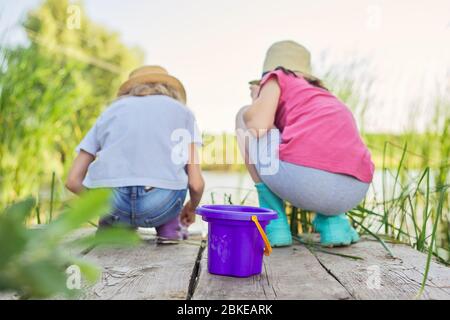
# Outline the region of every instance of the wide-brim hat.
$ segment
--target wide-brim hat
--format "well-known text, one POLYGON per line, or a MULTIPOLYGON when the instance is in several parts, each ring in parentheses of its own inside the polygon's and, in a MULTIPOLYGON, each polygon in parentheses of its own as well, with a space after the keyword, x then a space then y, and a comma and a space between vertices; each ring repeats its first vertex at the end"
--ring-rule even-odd
POLYGON ((130 74, 129 79, 122 84, 119 89, 118 96, 122 96, 127 94, 137 85, 141 84, 158 83, 165 84, 171 87, 177 91, 180 95, 185 104, 187 99, 186 95, 186 91, 181 81, 176 78, 168 73, 167 70, 160 66, 145 66, 139 68, 135 70, 130 74))
MULTIPOLYGON (((267 52, 263 68, 262 74, 272 71, 279 67, 282 67, 286 69, 303 75, 311 79, 317 79, 312 75, 311 54, 305 47, 291 40, 278 42, 272 45, 267 52)), ((255 80, 250 82, 250 84, 259 84, 260 80, 255 80)))

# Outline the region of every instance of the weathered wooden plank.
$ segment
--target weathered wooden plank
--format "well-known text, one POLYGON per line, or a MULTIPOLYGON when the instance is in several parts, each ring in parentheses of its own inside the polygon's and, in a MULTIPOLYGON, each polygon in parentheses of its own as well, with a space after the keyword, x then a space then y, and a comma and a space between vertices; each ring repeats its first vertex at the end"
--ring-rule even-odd
MULTIPOLYGON (((450 295, 450 268, 434 260, 434 257, 431 262, 427 282, 429 282, 430 286, 434 286, 440 288, 445 291, 450 295)), ((412 266, 419 272, 423 274, 425 269, 426 263, 426 254, 415 251, 417 250, 412 250, 410 247, 397 245, 395 248, 395 253, 397 257, 401 259, 407 264, 412 266)))
POLYGON ((234 300, 247 299, 266 300, 277 299, 281 300, 294 299, 347 299, 351 298, 347 291, 330 275, 324 270, 313 255, 303 246, 294 246, 289 248, 276 248, 270 257, 265 257, 263 274, 256 276, 242 279, 238 278, 216 276, 208 273, 207 268, 207 249, 202 260, 201 274, 193 298, 197 300, 210 299, 219 299, 234 300))
POLYGON ((324 299, 345 300, 351 298, 350 294, 331 276, 323 269, 308 249, 303 246, 295 246, 291 248, 283 248, 275 249, 273 255, 267 259, 265 264, 270 286, 273 290, 277 299, 285 300, 288 299, 298 300, 309 299, 324 299))
POLYGON ((94 248, 86 257, 103 268, 102 279, 96 284, 88 288, 82 299, 119 300, 130 300, 173 299, 186 299, 190 280, 201 242, 197 244, 159 245, 152 241, 135 248, 94 248))
POLYGON ((207 268, 207 249, 206 249, 203 256, 199 270, 200 274, 196 288, 192 298, 194 300, 232 300, 236 299, 249 300, 255 299, 253 300, 275 299, 274 291, 268 285, 270 280, 269 280, 265 271, 260 275, 259 275, 248 278, 241 278, 223 277, 210 274, 207 268))
MULTIPOLYGON (((314 252, 320 262, 350 293, 356 299, 414 299, 419 291, 423 275, 423 270, 419 270, 415 265, 420 265, 424 266, 424 261, 426 256, 404 245, 389 245, 394 254, 395 258, 388 256, 384 248, 377 242, 365 240, 349 247, 328 249, 329 251, 342 254, 357 256, 365 260, 355 260, 319 252, 314 252), (402 251, 407 253, 408 259, 404 259, 405 254, 397 254, 402 251)), ((450 295, 444 290, 436 286, 436 283, 428 282, 421 299, 449 299, 450 295)), ((434 270, 430 270, 430 276, 434 278, 434 270)), ((444 273, 448 276, 450 268, 444 273)))

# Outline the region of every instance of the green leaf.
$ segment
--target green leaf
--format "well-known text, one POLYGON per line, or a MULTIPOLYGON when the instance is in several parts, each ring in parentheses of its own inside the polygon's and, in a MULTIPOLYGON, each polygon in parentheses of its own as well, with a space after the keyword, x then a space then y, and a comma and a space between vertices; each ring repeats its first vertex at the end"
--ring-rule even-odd
POLYGON ((29 198, 11 206, 5 210, 3 214, 0 214, 0 268, 4 266, 16 255, 20 254, 24 249, 27 243, 27 231, 23 222, 30 213, 35 205, 35 199, 29 198))
POLYGON ((110 204, 111 190, 100 189, 102 190, 93 190, 86 193, 80 198, 76 199, 71 205, 69 209, 61 213, 58 218, 49 225, 43 233, 46 237, 55 240, 61 239, 72 231, 76 230, 84 224, 109 212, 110 208, 110 204))
POLYGON ((44 259, 29 264, 21 265, 18 269, 20 277, 16 277, 16 282, 22 293, 28 296, 36 298, 45 298, 57 293, 62 293, 67 294, 68 290, 66 286, 66 277, 64 268, 56 261, 49 259, 44 259))
POLYGON ((87 248, 100 245, 113 246, 123 246, 127 247, 136 245, 140 243, 140 238, 136 232, 132 230, 124 228, 110 228, 112 229, 98 231, 95 235, 90 236, 75 240, 70 244, 78 247, 87 248))
POLYGON ((13 257, 20 254, 25 249, 27 242, 27 237, 24 229, 22 225, 18 225, 14 220, 7 217, 0 217, 0 268, 4 267, 13 257))
POLYGON ((36 202, 34 198, 29 198, 27 199, 19 202, 5 209, 4 214, 12 216, 15 220, 23 222, 25 222, 25 220, 31 213, 36 204, 36 202))

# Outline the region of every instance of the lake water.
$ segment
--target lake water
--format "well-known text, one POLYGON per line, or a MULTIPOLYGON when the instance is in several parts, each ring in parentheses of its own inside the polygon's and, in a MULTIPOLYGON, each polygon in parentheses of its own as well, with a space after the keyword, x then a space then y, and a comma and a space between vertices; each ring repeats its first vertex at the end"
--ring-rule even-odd
MULTIPOLYGON (((252 180, 248 173, 244 172, 219 172, 207 171, 203 173, 205 181, 205 191, 202 203, 205 204, 210 204, 215 203, 219 204, 232 202, 234 204, 240 204, 244 199, 246 205, 251 205, 258 206, 258 201, 256 191, 252 180)), ((368 199, 379 198, 382 196, 378 193, 382 191, 382 176, 380 172, 376 172, 374 180, 373 187, 370 188, 368 195, 368 199)), ((207 230, 207 224, 205 223, 198 217, 195 224, 190 228, 190 232, 206 234, 207 230)), ((393 184, 394 177, 387 175, 387 184, 393 184)))
MULTIPOLYGON (((233 203, 240 203, 245 197, 248 204, 257 204, 257 199, 254 184, 248 173, 244 172, 214 172, 208 171, 203 173, 206 185, 203 202, 211 202, 211 193, 214 193, 214 199, 221 203, 223 202, 223 195, 226 194, 232 196, 233 203)), ((382 186, 382 175, 380 171, 376 171, 374 178, 373 184, 368 193, 368 198, 378 198, 381 196, 382 186)), ((391 190, 395 180, 394 176, 387 174, 385 184, 387 186, 387 190, 391 190)), ((412 179, 416 179, 418 172, 416 173, 412 173, 412 179)))
MULTIPOLYGON (((247 172, 226 172, 206 171, 203 173, 206 185, 202 204, 210 204, 214 203, 219 204, 227 203, 240 204, 245 198, 245 205, 251 205, 258 206, 258 200, 254 184, 247 172)), ((395 176, 393 172, 386 172, 384 184, 387 200, 391 199, 394 193, 395 197, 400 195, 402 188, 398 184, 407 184, 414 182, 411 187, 415 189, 421 172, 412 170, 407 173, 406 182, 400 183, 401 178, 397 182, 395 193, 393 188, 395 180, 395 176)), ((382 202, 383 196, 383 175, 381 170, 377 170, 372 184, 367 195, 367 203, 382 202)), ((198 217, 196 223, 189 229, 193 232, 200 232, 206 235, 207 229, 207 225, 198 217)), ((430 175, 430 185, 434 186, 434 174, 430 175)), ((383 208, 378 206, 378 211, 382 214, 383 208)), ((425 186, 424 180, 421 187, 425 186)), ((422 217, 418 217, 419 222, 422 217)))

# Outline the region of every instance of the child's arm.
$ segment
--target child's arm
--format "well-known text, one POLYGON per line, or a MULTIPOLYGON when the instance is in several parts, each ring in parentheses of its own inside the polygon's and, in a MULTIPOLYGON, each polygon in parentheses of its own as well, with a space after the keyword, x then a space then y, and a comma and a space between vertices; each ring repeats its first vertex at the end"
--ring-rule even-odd
POLYGON ((95 160, 94 156, 82 150, 81 150, 74 162, 70 171, 67 179, 66 184, 67 189, 76 194, 80 194, 84 189, 82 183, 85 177, 88 170, 89 165, 95 160))
POLYGON ((181 217, 181 221, 183 225, 188 226, 195 222, 195 211, 199 204, 203 195, 204 189, 205 184, 203 179, 199 162, 197 149, 195 144, 190 144, 190 150, 189 161, 187 165, 188 183, 189 190, 190 196, 190 200, 185 206, 182 211, 181 217))
POLYGON ((269 129, 273 128, 275 120, 275 115, 278 107, 281 91, 280 87, 276 79, 271 79, 264 85, 257 96, 252 91, 252 96, 254 100, 252 104, 244 114, 244 120, 248 128, 258 137, 263 136, 269 129))

